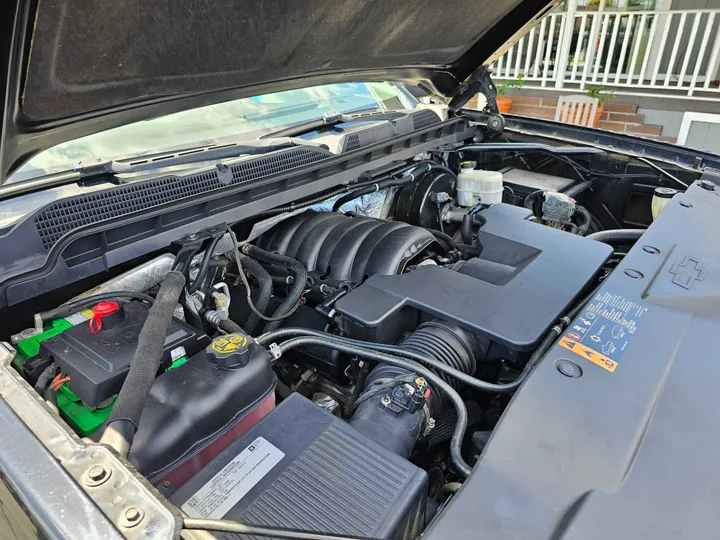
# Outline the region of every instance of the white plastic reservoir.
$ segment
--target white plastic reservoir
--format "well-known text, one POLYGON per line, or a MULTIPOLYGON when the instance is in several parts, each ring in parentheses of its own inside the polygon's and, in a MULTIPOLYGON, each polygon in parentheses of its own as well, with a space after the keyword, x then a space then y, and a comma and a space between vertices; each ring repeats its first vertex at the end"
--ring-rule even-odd
POLYGON ((503 176, 501 172, 475 169, 477 163, 470 161, 460 163, 460 171, 458 175, 457 188, 457 202, 460 207, 473 207, 479 203, 486 204, 493 204, 502 202, 503 190, 503 176))

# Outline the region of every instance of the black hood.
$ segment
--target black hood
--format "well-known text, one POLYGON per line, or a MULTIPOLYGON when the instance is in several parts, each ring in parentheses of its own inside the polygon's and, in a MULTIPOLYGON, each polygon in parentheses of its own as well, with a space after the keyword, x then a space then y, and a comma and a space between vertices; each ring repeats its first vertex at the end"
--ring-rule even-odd
POLYGON ((8 0, 2 8, 2 50, 8 82, 5 100, 0 179, 34 153, 64 141, 131 122, 230 99, 332 82, 387 80, 411 82, 436 95, 450 99, 459 97, 483 64, 494 60, 494 53, 548 8, 548 0, 181 0, 121 0, 8 0))

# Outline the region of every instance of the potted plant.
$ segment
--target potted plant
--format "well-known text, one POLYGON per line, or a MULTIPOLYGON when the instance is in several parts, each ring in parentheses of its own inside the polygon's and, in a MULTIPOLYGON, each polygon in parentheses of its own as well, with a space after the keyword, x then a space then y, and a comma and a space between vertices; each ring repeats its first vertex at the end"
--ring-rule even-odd
POLYGON ((593 123, 593 127, 596 129, 604 111, 603 103, 614 98, 614 94, 612 90, 607 89, 604 85, 590 85, 586 87, 586 95, 592 98, 598 98, 598 105, 593 123))
POLYGON ((520 74, 516 79, 504 81, 497 89, 497 93, 496 102, 500 113, 509 113, 512 105, 512 98, 506 96, 507 88, 521 88, 524 83, 524 75, 520 74))

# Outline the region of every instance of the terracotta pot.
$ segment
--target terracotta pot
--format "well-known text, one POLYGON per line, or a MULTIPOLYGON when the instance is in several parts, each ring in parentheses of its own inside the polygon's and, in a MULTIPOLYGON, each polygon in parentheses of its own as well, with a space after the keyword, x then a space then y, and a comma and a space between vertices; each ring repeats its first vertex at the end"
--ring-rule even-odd
POLYGON ((600 105, 596 110, 596 114, 593 120, 592 128, 597 128, 598 124, 601 119, 604 112, 604 108, 600 105))
POLYGON ((512 99, 508 97, 503 96, 499 96, 495 99, 500 113, 509 113, 511 109, 512 103, 512 99))

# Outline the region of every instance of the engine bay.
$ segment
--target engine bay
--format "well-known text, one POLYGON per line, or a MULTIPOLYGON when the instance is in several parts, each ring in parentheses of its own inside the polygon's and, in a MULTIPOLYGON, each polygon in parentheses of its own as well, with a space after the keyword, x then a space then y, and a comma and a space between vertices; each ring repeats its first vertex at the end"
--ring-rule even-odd
POLYGON ((452 503, 484 453, 508 407, 552 347, 560 344, 569 353, 557 370, 571 379, 592 365, 613 373, 643 312, 637 304, 598 292, 680 187, 658 172, 610 173, 621 158, 558 148, 528 152, 526 141, 485 146, 468 141, 374 169, 340 191, 267 210, 250 219, 200 229, 70 298, 57 291, 31 317, 6 316, 1 338, 13 344, 12 367, 65 427, 89 444, 109 445, 188 518, 231 520, 263 527, 370 538, 414 539, 452 503), (609 195, 608 183, 625 181, 643 175, 643 198, 623 201, 609 195), (624 223, 636 222, 634 229, 618 228, 612 205, 624 208, 624 223))

